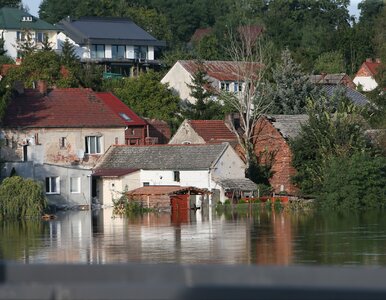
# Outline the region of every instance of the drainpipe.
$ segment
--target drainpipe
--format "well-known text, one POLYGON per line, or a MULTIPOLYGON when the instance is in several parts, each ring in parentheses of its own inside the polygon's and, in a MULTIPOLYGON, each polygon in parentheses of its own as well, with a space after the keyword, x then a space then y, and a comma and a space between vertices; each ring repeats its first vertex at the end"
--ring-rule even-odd
MULTIPOLYGON (((211 170, 209 167, 208 174, 208 189, 210 193, 211 191, 211 170)), ((212 194, 209 194, 209 205, 211 208, 212 204, 212 194)))

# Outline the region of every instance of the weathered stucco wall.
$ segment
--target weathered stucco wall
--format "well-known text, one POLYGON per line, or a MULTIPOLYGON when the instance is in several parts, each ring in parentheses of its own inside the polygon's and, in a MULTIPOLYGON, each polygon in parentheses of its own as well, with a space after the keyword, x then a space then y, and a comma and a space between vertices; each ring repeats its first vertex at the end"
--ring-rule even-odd
POLYGON ((6 129, 2 130, 4 146, 1 149, 1 158, 8 161, 24 161, 24 152, 27 151, 27 160, 37 163, 46 163, 60 165, 80 165, 90 167, 94 165, 97 160, 108 148, 111 144, 123 144, 125 140, 124 134, 124 127, 120 128, 75 128, 29 129, 16 131, 12 129, 6 129), (82 154, 86 151, 85 138, 88 136, 99 136, 101 141, 100 154, 82 154))
POLYGON ((174 136, 172 138, 169 142, 169 144, 205 144, 205 140, 200 136, 199 136, 189 123, 185 120, 178 129, 174 136))

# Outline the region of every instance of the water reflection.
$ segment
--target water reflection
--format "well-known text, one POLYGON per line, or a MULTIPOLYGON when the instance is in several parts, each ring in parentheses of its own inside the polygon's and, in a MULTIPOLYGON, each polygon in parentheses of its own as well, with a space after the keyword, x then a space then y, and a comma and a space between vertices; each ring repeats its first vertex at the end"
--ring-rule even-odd
POLYGON ((347 264, 386 265, 386 222, 381 211, 350 214, 301 212, 275 211, 271 209, 247 210, 240 211, 234 210, 219 212, 208 210, 175 214, 163 213, 124 218, 113 216, 111 208, 97 211, 79 211, 61 212, 55 220, 36 222, 0 223, 0 259, 4 259, 30 263, 88 263, 97 264, 127 262, 202 264, 208 263, 243 264, 269 264, 278 265, 301 264, 347 264))

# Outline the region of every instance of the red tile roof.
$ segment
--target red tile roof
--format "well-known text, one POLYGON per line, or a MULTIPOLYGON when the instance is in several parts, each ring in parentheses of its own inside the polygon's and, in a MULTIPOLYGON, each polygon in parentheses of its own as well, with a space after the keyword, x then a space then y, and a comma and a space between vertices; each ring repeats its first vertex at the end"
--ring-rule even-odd
POLYGON ((3 122, 3 126, 8 127, 51 128, 59 127, 62 128, 99 127, 125 127, 125 123, 90 89, 74 88, 66 89, 55 89, 51 91, 46 95, 42 95, 36 90, 26 90, 25 93, 12 99, 7 109, 3 122))
POLYGON ((189 120, 188 122, 197 133, 199 135, 208 143, 215 142, 233 141, 238 140, 236 136, 225 124, 224 120, 189 120))
POLYGON ((376 75, 378 73, 377 68, 382 64, 379 62, 366 62, 368 61, 364 62, 364 63, 369 70, 372 74, 372 75, 376 75))
POLYGON ((124 104, 121 100, 111 93, 103 92, 98 92, 100 93, 96 93, 98 97, 102 99, 106 105, 112 109, 114 113, 118 116, 124 121, 126 125, 131 126, 135 125, 136 126, 145 126, 146 122, 132 111, 128 106, 124 104), (127 120, 122 117, 121 113, 123 113, 131 119, 127 120))
POLYGON ((186 186, 173 186, 167 185, 169 186, 146 186, 138 188, 134 190, 130 191, 127 192, 128 195, 169 195, 177 193, 185 192, 190 191, 197 194, 207 194, 208 192, 207 190, 194 187, 186 186))
POLYGON ((356 76, 373 76, 377 74, 378 73, 377 69, 381 64, 381 62, 379 60, 373 61, 370 59, 368 60, 367 60, 362 64, 357 73, 356 76))
POLYGON ((138 169, 98 169, 91 175, 98 177, 98 176, 103 177, 120 177, 124 175, 138 171, 138 169))
MULTIPOLYGON (((240 81, 244 80, 244 75, 256 74, 261 65, 256 62, 249 62, 227 61, 203 61, 204 67, 209 77, 211 77, 220 81, 240 81)), ((198 71, 199 65, 197 61, 193 60, 179 60, 178 62, 192 75, 198 71)))

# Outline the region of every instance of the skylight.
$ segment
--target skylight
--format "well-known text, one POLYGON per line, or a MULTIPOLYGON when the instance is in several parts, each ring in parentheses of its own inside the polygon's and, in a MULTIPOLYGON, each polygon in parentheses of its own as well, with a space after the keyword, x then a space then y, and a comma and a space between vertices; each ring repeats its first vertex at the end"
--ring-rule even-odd
POLYGON ((119 115, 126 121, 132 121, 131 118, 124 113, 122 112, 120 112, 119 115))

